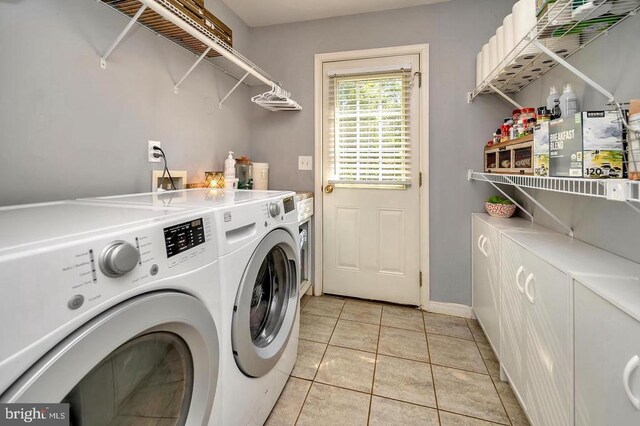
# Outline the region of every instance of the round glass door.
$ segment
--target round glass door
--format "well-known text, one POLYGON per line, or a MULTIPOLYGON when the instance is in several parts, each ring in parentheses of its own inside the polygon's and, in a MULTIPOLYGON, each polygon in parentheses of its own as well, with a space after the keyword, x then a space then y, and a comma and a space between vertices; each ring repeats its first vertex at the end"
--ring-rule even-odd
POLYGON ((289 233, 281 229, 277 229, 268 234, 260 243, 254 252, 247 267, 238 291, 232 325, 232 337, 233 351, 238 367, 247 375, 253 377, 261 377, 272 369, 278 361, 284 351, 297 316, 298 294, 298 254, 296 242, 289 233))
POLYGON ((291 289, 288 282, 292 275, 287 255, 281 247, 277 246, 272 248, 262 262, 254 284, 250 310, 250 323, 251 339, 256 346, 263 347, 270 343, 280 330, 284 318, 291 289))
POLYGON ((111 308, 90 320, 60 342, 34 364, 0 396, 0 402, 62 401, 70 404, 70 424, 75 425, 161 425, 207 424, 220 413, 211 413, 218 384, 220 350, 217 328, 208 308, 199 300, 189 295, 176 292, 155 292, 134 297, 111 308))
POLYGON ((61 402, 70 403, 70 425, 150 424, 155 421, 164 425, 184 425, 190 403, 193 384, 193 363, 190 351, 184 340, 172 333, 164 332, 153 332, 133 339, 119 347, 86 375, 61 402))

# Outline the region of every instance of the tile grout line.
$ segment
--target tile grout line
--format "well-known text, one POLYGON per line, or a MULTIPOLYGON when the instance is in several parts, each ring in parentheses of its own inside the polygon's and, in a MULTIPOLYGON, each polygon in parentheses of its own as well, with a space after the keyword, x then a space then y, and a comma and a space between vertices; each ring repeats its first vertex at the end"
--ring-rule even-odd
MULTIPOLYGON (((510 417, 505 404, 502 397, 499 392, 495 383, 492 377, 489 373, 489 377, 503 408, 508 420, 510 425, 513 425, 513 422, 510 417)), ((479 352, 487 370, 489 372, 489 369, 480 349, 478 345, 478 341, 475 340, 475 336, 472 332, 476 346, 479 352)), ((470 329, 469 322, 467 318, 467 324, 470 329)), ((489 346, 490 350, 493 351, 490 344, 489 346)))
POLYGON ((329 346, 329 344, 337 326, 339 320, 339 316, 341 315, 345 305, 346 305, 346 300, 343 300, 343 302, 338 318, 335 323, 332 330, 331 334, 328 340, 319 365, 315 372, 308 391, 301 406, 295 421, 294 425, 298 423, 301 414, 303 410, 305 405, 311 389, 314 383, 322 383, 314 381, 316 378, 325 356, 329 346))
POLYGON ((369 425, 371 420, 371 413, 375 381, 377 366, 378 357, 378 353, 380 341, 380 337, 382 326, 382 316, 384 311, 384 307, 382 305, 380 312, 380 317, 378 327, 378 337, 376 345, 376 349, 373 374, 371 388, 371 392, 368 412, 367 425, 369 425))
POLYGON ((433 372, 433 367, 431 355, 429 347, 427 328, 425 322, 424 311, 422 311, 422 318, 425 334, 425 339, 427 346, 427 351, 429 359, 429 366, 432 382, 435 401, 437 418, 438 418, 438 422, 441 426, 440 409, 438 402, 436 387, 435 382, 435 378, 433 372))

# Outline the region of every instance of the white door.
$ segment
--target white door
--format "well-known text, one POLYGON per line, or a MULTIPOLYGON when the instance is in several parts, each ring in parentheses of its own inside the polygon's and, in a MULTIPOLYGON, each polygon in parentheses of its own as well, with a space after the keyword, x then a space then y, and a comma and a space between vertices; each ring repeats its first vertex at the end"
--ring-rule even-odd
POLYGON ((579 283, 575 282, 575 424, 580 426, 601 425, 640 425, 640 338, 640 322, 616 307, 579 283))
POLYGON ((489 341, 496 353, 500 355, 500 294, 499 271, 500 243, 500 233, 493 227, 487 224, 473 215, 472 224, 473 245, 472 250, 472 304, 473 310, 487 335, 489 341))
POLYGON ((524 287, 526 276, 524 261, 526 253, 524 249, 503 235, 501 242, 501 254, 502 258, 500 278, 502 283, 501 294, 501 364, 508 376, 514 390, 520 397, 526 411, 528 402, 524 399, 524 390, 526 386, 526 378, 528 373, 526 369, 528 355, 525 349, 525 323, 524 314, 525 304, 524 287))
POLYGON ((323 289, 325 293, 416 305, 420 305, 420 194, 419 185, 420 149, 420 92, 419 87, 420 55, 412 55, 331 62, 323 64, 323 274, 323 289))
POLYGON ((533 423, 539 425, 559 426, 573 424, 572 419, 572 344, 570 305, 570 280, 567 275, 529 252, 525 251, 524 297, 525 327, 523 331, 526 341, 525 349, 526 357, 526 385, 524 399, 527 405, 528 413, 533 423))

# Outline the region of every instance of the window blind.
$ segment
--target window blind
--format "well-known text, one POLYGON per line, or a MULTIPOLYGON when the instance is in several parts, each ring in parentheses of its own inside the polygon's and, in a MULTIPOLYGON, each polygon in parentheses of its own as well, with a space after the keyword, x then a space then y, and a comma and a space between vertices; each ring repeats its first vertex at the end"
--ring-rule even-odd
POLYGON ((329 77, 329 103, 328 107, 330 177, 328 182, 333 184, 358 185, 407 186, 411 184, 410 96, 413 84, 411 70, 402 70, 394 72, 372 73, 353 75, 335 75, 329 77))

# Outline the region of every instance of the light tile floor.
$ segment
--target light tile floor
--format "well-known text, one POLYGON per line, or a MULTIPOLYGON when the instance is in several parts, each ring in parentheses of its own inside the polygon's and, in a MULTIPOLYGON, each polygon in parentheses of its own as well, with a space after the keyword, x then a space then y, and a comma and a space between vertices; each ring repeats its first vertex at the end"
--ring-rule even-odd
POLYGON ((289 380, 268 420, 267 425, 438 425, 446 426, 529 425, 509 385, 499 380, 499 364, 477 321, 425 312, 412 308, 330 296, 314 297, 304 296, 302 301, 300 339, 297 362, 289 380))

